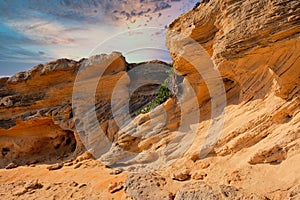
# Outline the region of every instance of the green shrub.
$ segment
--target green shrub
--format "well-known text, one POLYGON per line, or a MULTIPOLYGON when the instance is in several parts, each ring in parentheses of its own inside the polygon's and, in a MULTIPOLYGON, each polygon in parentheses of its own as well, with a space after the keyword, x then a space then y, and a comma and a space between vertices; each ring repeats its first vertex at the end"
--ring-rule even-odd
POLYGON ((174 70, 172 66, 171 71, 170 69, 167 73, 170 75, 168 77, 164 82, 159 88, 159 90, 157 94, 156 93, 156 98, 140 111, 143 114, 148 113, 148 112, 164 102, 172 95, 172 93, 168 87, 171 81, 174 76, 174 70))

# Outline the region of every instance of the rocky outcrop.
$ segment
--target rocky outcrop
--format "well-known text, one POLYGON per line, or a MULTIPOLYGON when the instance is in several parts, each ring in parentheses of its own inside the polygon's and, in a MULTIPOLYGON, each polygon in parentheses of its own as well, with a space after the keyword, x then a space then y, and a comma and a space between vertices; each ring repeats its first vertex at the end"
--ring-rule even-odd
POLYGON ((125 185, 125 189, 127 196, 134 200, 145 199, 145 200, 158 199, 169 200, 173 199, 173 195, 169 192, 168 191, 163 189, 167 182, 166 181, 163 177, 157 174, 153 173, 136 173, 134 174, 129 174, 126 180, 125 185))
POLYGON ((201 199, 205 200, 209 199, 216 200, 225 200, 252 199, 261 200, 266 199, 256 194, 249 194, 243 190, 237 188, 233 186, 225 185, 214 185, 212 186, 202 181, 192 182, 181 185, 179 185, 176 193, 174 194, 168 189, 167 180, 170 186, 171 181, 166 179, 160 175, 153 173, 136 173, 128 175, 125 184, 125 191, 128 198, 135 199, 161 199, 190 200, 199 200, 201 199))
MULTIPOLYGON (((260 183, 252 187, 247 184, 253 180, 268 180, 270 175, 256 173, 264 167, 281 175, 272 182, 268 181, 269 193, 276 189, 283 192, 284 187, 288 188, 299 184, 299 180, 294 163, 300 163, 299 153, 300 136, 299 132, 300 116, 299 112, 300 42, 300 28, 299 2, 295 0, 260 1, 256 0, 239 1, 227 0, 211 0, 207 3, 201 3, 174 21, 167 30, 167 45, 171 53, 176 71, 184 76, 185 80, 191 84, 197 94, 200 107, 201 120, 197 134, 194 141, 196 145, 191 147, 186 155, 193 160, 197 160, 203 150, 204 138, 210 138, 215 135, 218 139, 216 144, 211 143, 208 154, 211 158, 205 158, 212 163, 219 163, 206 171, 208 175, 205 180, 214 182, 214 178, 218 180, 223 179, 209 173, 217 174, 222 177, 227 173, 240 172, 248 174, 238 175, 236 184, 246 188, 253 192, 258 191, 260 183), (217 92, 217 86, 212 84, 220 79, 223 79, 226 103, 224 111, 225 122, 221 132, 209 135, 212 122, 214 118, 222 116, 222 112, 216 115, 211 112, 219 106, 222 110, 219 101, 223 93, 217 92), (270 167, 266 167, 266 164, 282 166, 275 170, 270 167), (217 69, 219 74, 210 73, 210 68, 217 69), (213 105, 214 100, 217 104, 213 105), (271 185, 275 187, 271 189, 271 185)), ((203 161, 195 161, 200 164, 203 161)), ((266 190, 260 192, 265 194, 266 190)))
MULTIPOLYGON (((192 43, 198 44, 199 49, 203 48, 211 58, 220 73, 225 85, 227 100, 227 104, 236 106, 230 106, 226 108, 228 120, 232 125, 236 120, 241 124, 236 126, 225 125, 222 137, 214 151, 219 155, 226 155, 257 144, 263 139, 267 140, 272 138, 282 144, 280 148, 289 148, 287 143, 293 146, 298 137, 297 128, 299 121, 299 69, 299 37, 300 33, 299 24, 299 2, 290 0, 271 1, 259 1, 253 0, 243 1, 211 1, 207 4, 201 4, 174 21, 169 27, 167 35, 167 44, 171 52, 176 70, 186 78, 194 87, 198 95, 199 100, 205 108, 208 92, 213 92, 202 86, 206 80, 199 75, 195 75, 198 66, 193 66, 185 59, 197 57, 197 52, 193 48, 192 43), (252 116, 249 112, 239 113, 236 109, 241 107, 256 113, 252 116), (280 133, 285 135, 285 140, 276 135, 280 133), (230 119, 232 113, 236 113, 233 120, 230 119), (281 139, 286 141, 284 145, 280 141, 281 139), (247 120, 243 120, 243 116, 247 116, 247 120), (286 127, 283 134, 282 127, 286 127)), ((200 59, 193 64, 202 64, 200 59)), ((214 95, 208 98, 215 98, 214 95)))
POLYGON ((207 200, 217 200, 215 199, 234 200, 243 199, 248 200, 253 199, 258 200, 262 200, 265 198, 258 196, 260 195, 252 194, 246 194, 242 191, 232 186, 221 185, 218 187, 215 186, 213 187, 203 182, 195 182, 195 183, 183 185, 179 190, 175 197, 175 200, 180 200, 191 199, 189 200, 197 199, 202 200, 200 199, 207 200))
MULTIPOLYGON (((90 82, 99 78, 93 69, 105 69, 100 81, 95 92, 96 97, 94 106, 98 121, 103 130, 104 134, 113 142, 115 135, 119 128, 113 119, 113 115, 111 109, 111 100, 114 87, 121 77, 127 77, 127 71, 136 67, 147 65, 155 66, 160 65, 168 67, 168 65, 158 61, 154 61, 150 63, 132 64, 126 63, 125 58, 119 53, 116 52, 109 55, 100 55, 81 60, 77 62, 72 60, 62 59, 42 65, 38 65, 28 72, 21 72, 9 78, 0 79, 0 139, 1 159, 0 166, 5 167, 9 162, 14 162, 20 165, 24 164, 30 160, 34 159, 40 162, 53 162, 70 157, 79 155, 84 152, 86 147, 81 142, 84 137, 84 133, 79 133, 78 128, 83 121, 75 115, 73 103, 74 98, 73 90, 76 80, 80 79, 77 89, 83 97, 80 101, 84 104, 89 101, 92 101, 89 96, 84 96, 90 89, 90 82), (89 66, 91 70, 83 70, 85 66, 89 66), (80 70, 84 72, 77 77, 80 70)), ((152 100, 159 85, 148 81, 148 87, 143 87, 133 93, 129 103, 130 116, 136 116, 143 107, 152 100)), ((135 80, 136 76, 132 74, 131 80, 131 84, 136 84, 135 80)), ((120 88, 123 83, 117 83, 120 88)), ((158 69, 157 73, 161 73, 158 69)))
POLYGON ((212 58, 224 78, 230 79, 240 86, 241 94, 241 101, 246 101, 252 98, 260 98, 272 90, 279 96, 286 99, 291 99, 298 91, 299 84, 298 79, 297 66, 299 66, 299 56, 298 52, 299 44, 299 2, 294 0, 262 1, 255 0, 241 1, 237 1, 225 0, 221 2, 212 0, 207 4, 202 4, 175 20, 170 26, 168 31, 167 42, 175 62, 176 69, 181 73, 186 73, 191 70, 180 54, 178 52, 181 44, 183 50, 185 47, 184 41, 188 37, 202 45, 212 58), (272 88, 269 84, 275 84, 272 88))
POLYGON ((0 93, 1 95, 0 114, 0 148, 2 152, 0 165, 3 166, 8 162, 13 160, 19 164, 24 164, 29 160, 36 159, 40 161, 51 161, 55 162, 59 159, 62 159, 75 151, 78 142, 73 128, 74 124, 71 119, 72 113, 71 105, 72 83, 75 78, 77 69, 82 61, 78 62, 65 59, 61 59, 54 62, 51 62, 45 65, 39 65, 27 72, 21 72, 7 79, 1 79, 0 93))

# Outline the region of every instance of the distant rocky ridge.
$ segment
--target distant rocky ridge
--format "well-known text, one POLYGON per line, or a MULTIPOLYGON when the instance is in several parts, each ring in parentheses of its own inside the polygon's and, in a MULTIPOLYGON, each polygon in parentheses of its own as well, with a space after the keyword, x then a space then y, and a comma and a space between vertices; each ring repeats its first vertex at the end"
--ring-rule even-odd
MULTIPOLYGON (((198 125, 199 129, 194 131, 195 137, 189 150, 165 167, 154 172, 128 174, 124 186, 124 190, 129 198, 134 199, 300 199, 299 187, 300 143, 300 104, 299 96, 300 72, 300 3, 296 0, 248 0, 244 1, 226 0, 211 0, 207 3, 202 3, 177 19, 169 27, 167 33, 167 44, 174 62, 174 68, 194 87, 200 107, 201 120, 198 125), (197 61, 197 51, 191 51, 189 39, 192 39, 206 50, 219 71, 225 87, 227 104, 225 111, 226 120, 220 138, 205 158, 199 159, 201 146, 211 122, 211 101, 218 98, 210 96, 208 86, 203 78, 185 58, 186 55, 197 61)), ((101 55, 82 60, 78 62, 64 59, 38 66, 27 72, 17 74, 13 77, 0 79, 0 135, 1 163, 2 167, 13 161, 21 165, 33 157, 43 162, 58 162, 70 157, 79 155, 85 151, 75 127, 80 121, 76 120, 72 113, 72 88, 80 65, 84 62, 89 62, 96 67, 99 61, 113 61, 105 73, 96 93, 96 113, 101 126, 112 145, 110 150, 103 159, 109 165, 122 163, 130 171, 137 171, 137 167, 144 168, 141 164, 154 162, 158 159, 155 153, 172 141, 180 141, 176 136, 182 113, 175 99, 170 99, 158 108, 148 114, 141 115, 132 111, 143 107, 153 98, 153 94, 157 91, 159 85, 149 85, 140 89, 131 98, 131 115, 133 119, 126 127, 126 131, 120 131, 113 120, 110 104, 112 90, 112 86, 136 64, 128 64, 120 53, 113 53, 109 55, 101 55), (160 109, 167 110, 168 120, 164 127, 146 127, 150 122, 161 123, 160 109)), ((94 74, 86 73, 83 83, 95 79, 94 74)), ((130 78, 121 84, 130 84, 130 78)), ((168 65, 159 61, 153 64, 168 65)), ((189 108, 193 108, 194 104, 189 104, 189 108)))

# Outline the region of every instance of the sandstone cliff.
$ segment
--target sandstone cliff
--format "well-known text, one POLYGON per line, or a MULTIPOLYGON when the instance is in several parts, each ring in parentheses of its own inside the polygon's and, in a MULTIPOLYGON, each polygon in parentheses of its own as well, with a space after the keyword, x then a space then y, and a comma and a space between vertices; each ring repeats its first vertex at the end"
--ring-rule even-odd
MULTIPOLYGON (((44 65, 39 65, 27 72, 21 72, 9 78, 5 78, 1 79, 0 124, 0 133, 1 161, 0 166, 4 167, 11 162, 21 165, 32 159, 39 160, 39 162, 57 162, 57 159, 61 160, 79 155, 86 150, 81 141, 84 137, 80 138, 76 125, 80 124, 82 119, 72 116, 76 113, 72 107, 72 102, 79 101, 85 105, 94 97, 95 101, 94 108, 96 112, 97 118, 104 132, 111 141, 118 129, 113 119, 111 108, 111 98, 113 90, 119 79, 123 76, 130 79, 126 72, 134 67, 145 66, 156 66, 160 65, 168 67, 165 63, 157 61, 137 64, 128 64, 120 53, 113 53, 109 55, 104 55, 94 56, 88 59, 83 59, 77 62, 72 60, 62 59, 48 63, 44 65), (86 95, 86 91, 91 91, 87 88, 92 87, 90 82, 99 78, 93 69, 101 69, 106 68, 100 81, 96 86, 95 96, 90 97, 86 95), (78 75, 80 67, 84 67, 87 62, 92 70, 85 70, 81 75, 79 85, 76 89, 83 96, 75 97, 73 93, 76 78, 79 79, 78 75), (73 99, 83 97, 79 100, 73 99)), ((159 85, 154 83, 154 79, 143 87, 133 93, 130 100, 130 115, 135 116, 139 114, 139 110, 145 106, 153 97, 159 85)), ((165 72, 158 68, 155 75, 157 77, 164 76, 165 72)), ((117 83, 119 87, 128 84, 124 81, 117 83)), ((131 80, 131 84, 135 84, 136 80, 131 80)), ((85 108, 77 108, 82 110, 85 108)))
MULTIPOLYGON (((27 72, 17 74, 9 78, 0 79, 0 130, 1 168, 12 162, 19 165, 38 162, 43 164, 64 163, 53 168, 63 168, 58 174, 70 173, 66 180, 83 180, 89 182, 91 190, 83 189, 76 192, 67 189, 69 183, 61 183, 66 189, 59 189, 70 198, 77 195, 89 194, 93 198, 121 198, 124 191, 130 199, 298 199, 300 194, 299 170, 300 160, 300 101, 299 97, 300 81, 300 3, 296 0, 248 0, 244 1, 228 0, 211 0, 200 4, 174 21, 167 30, 167 44, 174 62, 175 71, 183 77, 183 81, 178 82, 178 96, 169 99, 160 106, 146 114, 140 114, 139 110, 152 101, 159 87, 157 80, 163 80, 167 78, 164 67, 169 67, 167 63, 157 62, 128 64, 121 54, 100 55, 78 61, 64 59, 38 66, 27 72), (124 181, 124 189, 119 196, 100 196, 104 194, 91 194, 98 188, 107 188, 110 181, 124 181), (124 89, 135 88, 148 71, 133 76, 130 71, 140 66, 154 68, 154 76, 141 82, 146 85, 131 93, 124 89), (96 131, 99 124, 105 137, 106 145, 101 146, 103 137, 97 132, 93 136, 80 129, 84 126, 84 118, 77 117, 82 113, 88 113, 91 109, 95 110, 97 122, 93 120, 92 115, 86 116, 89 132, 96 131), (94 157, 110 167, 123 167, 127 172, 122 173, 121 169, 104 169, 88 157, 77 159, 76 158, 88 149, 94 157), (95 68, 100 70, 105 67, 98 85, 94 86, 94 82, 99 80, 95 68), (74 170, 83 166, 81 170, 92 175, 84 177, 74 170), (122 95, 113 98, 117 84, 122 95), (155 169, 154 172, 126 174, 131 171, 148 171, 155 169), (129 107, 123 106, 125 96, 129 100, 129 107), (192 87, 194 92, 192 96, 185 96, 192 87), (74 96, 74 85, 81 96, 74 96), (86 70, 78 76, 80 68, 86 66, 86 70), (118 127, 118 119, 122 122, 122 127, 118 127), (93 175, 99 179, 91 181, 93 175), (101 178, 97 173, 98 168, 101 173, 101 178), (122 114, 128 111, 130 116, 122 114), (75 169, 67 168, 74 165, 75 169)), ((25 174, 23 178, 32 177, 29 170, 19 168, 0 174, 4 181, 15 180, 14 173, 25 174)), ((25 183, 7 185, 3 182, 5 192, 16 187, 26 187, 25 183)), ((55 195, 55 190, 47 190, 45 187, 35 193, 40 194, 55 195)), ((43 182, 56 182, 50 178, 59 176, 51 173, 49 178, 39 177, 43 182)), ((15 196, 33 197, 27 188, 23 194, 16 192, 15 196)), ((44 167, 35 168, 39 174, 43 174, 44 167)), ((62 199, 68 197, 62 195, 57 197, 62 199)))
MULTIPOLYGON (((208 171, 208 180, 215 182, 225 182, 242 187, 252 192, 258 192, 271 199, 287 199, 292 197, 285 196, 285 192, 299 184, 299 149, 300 139, 299 119, 300 49, 300 29, 299 2, 290 0, 266 1, 249 0, 245 1, 234 1, 230 0, 218 1, 211 0, 207 3, 203 3, 174 21, 169 27, 167 34, 167 43, 174 61, 175 68, 180 74, 184 74, 198 92, 198 98, 205 108, 206 100, 213 97, 206 94, 214 92, 208 90, 207 81, 199 75, 194 75, 195 67, 184 58, 189 57, 197 61, 198 52, 188 50, 193 49, 192 42, 200 44, 208 53, 220 73, 225 85, 227 104, 225 111, 225 124, 219 140, 210 153, 212 158, 203 159, 213 164, 208 171), (280 191, 282 196, 276 196, 280 191)), ((203 126, 198 133, 199 141, 208 125, 205 121, 202 121, 203 126)), ((195 153, 191 149, 190 154, 193 159, 195 153)), ((197 64, 202 65, 201 61, 197 64)), ((199 163, 204 161, 195 161, 199 163)))

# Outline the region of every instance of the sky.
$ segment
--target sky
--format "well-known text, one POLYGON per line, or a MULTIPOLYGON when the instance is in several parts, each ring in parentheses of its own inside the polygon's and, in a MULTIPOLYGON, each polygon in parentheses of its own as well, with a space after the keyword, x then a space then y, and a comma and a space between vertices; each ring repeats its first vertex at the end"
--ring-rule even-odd
POLYGON ((194 7, 198 0, 51 0, 0 0, 0 77, 5 76, 10 76, 18 72, 28 70, 38 64, 43 64, 61 58, 67 58, 76 60, 96 54, 107 53, 114 51, 119 51, 124 54, 128 62, 138 62, 155 59, 170 61, 169 54, 165 47, 165 32, 167 25, 183 13, 194 7))

